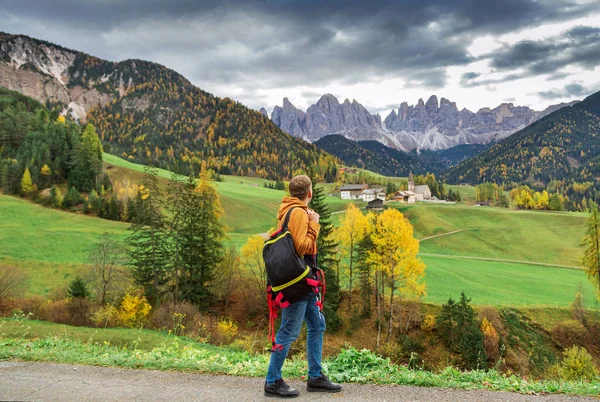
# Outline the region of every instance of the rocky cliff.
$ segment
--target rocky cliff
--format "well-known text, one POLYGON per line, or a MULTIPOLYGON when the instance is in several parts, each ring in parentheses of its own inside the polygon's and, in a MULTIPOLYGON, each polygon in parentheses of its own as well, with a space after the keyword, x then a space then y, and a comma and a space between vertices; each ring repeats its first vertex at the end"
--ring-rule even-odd
POLYGON ((397 110, 393 110, 382 123, 380 116, 370 114, 367 109, 355 100, 351 102, 347 99, 341 104, 334 95, 326 94, 321 97, 317 103, 309 107, 306 113, 298 109, 285 97, 283 107, 275 106, 271 118, 280 128, 293 135, 313 142, 327 135, 340 134, 355 141, 368 140, 377 140, 388 146, 403 150, 421 149, 438 150, 446 149, 465 144, 485 144, 502 139, 523 128, 551 112, 567 104, 553 105, 542 111, 536 111, 527 107, 515 106, 511 103, 504 103, 493 109, 483 108, 475 113, 466 109, 458 110, 456 103, 444 98, 439 99, 434 94, 425 103, 421 98, 414 107, 403 101, 397 110))

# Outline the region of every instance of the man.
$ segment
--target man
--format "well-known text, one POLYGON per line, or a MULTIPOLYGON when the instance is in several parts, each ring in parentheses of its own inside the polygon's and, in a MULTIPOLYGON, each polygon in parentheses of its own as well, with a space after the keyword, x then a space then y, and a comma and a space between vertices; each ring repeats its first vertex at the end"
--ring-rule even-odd
MULTIPOLYGON (((323 335, 326 327, 325 320, 316 303, 317 299, 313 292, 308 292, 304 298, 282 309, 281 325, 276 337, 276 344, 281 346, 272 351, 264 391, 266 396, 295 397, 300 394, 297 390, 287 385, 281 377, 281 370, 291 344, 296 340, 300 332, 304 320, 307 325, 307 357, 309 369, 308 373, 307 388, 308 392, 341 392, 341 386, 330 381, 321 371, 323 335)), ((312 198, 312 184, 308 176, 301 175, 295 177, 290 181, 289 188, 290 197, 283 197, 278 213, 279 228, 281 227, 288 211, 294 207, 289 219, 288 228, 294 242, 295 249, 298 255, 303 256, 314 265, 314 256, 316 252, 316 241, 320 230, 319 215, 307 207, 312 198)))

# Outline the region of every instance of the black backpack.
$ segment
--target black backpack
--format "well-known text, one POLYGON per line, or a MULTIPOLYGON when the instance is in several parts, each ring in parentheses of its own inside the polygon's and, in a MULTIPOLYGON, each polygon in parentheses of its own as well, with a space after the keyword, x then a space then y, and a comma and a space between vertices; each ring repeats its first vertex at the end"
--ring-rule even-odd
MULTIPOLYGON (((263 247, 263 255, 267 276, 267 293, 270 318, 270 331, 269 335, 273 344, 273 348, 276 348, 275 341, 274 321, 277 316, 278 307, 284 308, 313 292, 319 295, 319 288, 324 286, 324 278, 321 271, 314 267, 315 273, 311 266, 307 265, 305 258, 296 253, 292 236, 288 229, 289 219, 294 208, 291 208, 287 213, 281 228, 272 234, 263 247), (317 275, 322 280, 317 280, 317 275)), ((318 305, 322 309, 322 300, 318 300, 318 305)))
POLYGON ((291 208, 287 213, 281 228, 272 234, 269 240, 265 242, 263 249, 263 257, 265 264, 268 282, 268 286, 277 303, 283 308, 309 294, 311 290, 317 292, 319 291, 313 288, 318 285, 314 274, 304 258, 296 253, 293 240, 288 228, 290 217, 294 208, 291 208))

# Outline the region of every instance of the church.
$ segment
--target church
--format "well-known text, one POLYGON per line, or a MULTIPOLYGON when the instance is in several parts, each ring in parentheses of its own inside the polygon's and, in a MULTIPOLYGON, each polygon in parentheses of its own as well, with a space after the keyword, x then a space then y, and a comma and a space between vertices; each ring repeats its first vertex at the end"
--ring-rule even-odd
POLYGON ((402 202, 410 203, 414 203, 416 201, 421 201, 428 200, 432 199, 431 191, 427 185, 421 185, 415 186, 414 179, 412 172, 412 170, 409 174, 408 183, 408 191, 399 191, 394 195, 394 200, 402 202))
POLYGON ((408 186, 408 190, 415 194, 415 200, 420 201, 427 200, 432 198, 431 190, 429 189, 428 185, 421 185, 415 186, 412 171, 409 173, 408 186))

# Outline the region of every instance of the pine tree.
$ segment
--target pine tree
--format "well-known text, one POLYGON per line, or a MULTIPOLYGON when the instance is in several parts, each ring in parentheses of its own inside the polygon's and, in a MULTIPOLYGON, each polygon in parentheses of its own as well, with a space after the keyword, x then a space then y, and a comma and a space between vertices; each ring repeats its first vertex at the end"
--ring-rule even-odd
POLYGON ((467 367, 473 369, 478 369, 483 368, 487 358, 484 346, 484 336, 476 319, 474 310, 470 305, 470 300, 462 291, 460 300, 457 304, 451 297, 447 303, 442 305, 442 310, 440 315, 437 319, 437 326, 444 342, 452 351, 460 353, 464 360, 467 367))
POLYGON ((76 143, 71 155, 71 174, 69 178, 72 186, 76 187, 81 191, 89 191, 96 187, 97 178, 101 172, 102 164, 102 147, 93 125, 88 124, 85 128, 80 138, 76 143))
POLYGON ((68 296, 71 298, 89 298, 89 292, 85 283, 79 276, 69 283, 67 291, 68 296))
POLYGON ((335 249, 338 247, 332 237, 333 227, 331 220, 331 215, 328 207, 325 202, 326 196, 324 192, 323 187, 319 187, 317 177, 315 172, 311 169, 309 176, 313 185, 313 197, 310 206, 314 211, 320 215, 319 223, 320 225, 320 231, 317 239, 318 267, 323 270, 326 277, 327 287, 326 299, 324 306, 324 314, 327 320, 328 327, 334 331, 338 329, 341 325, 341 320, 337 312, 339 305, 340 298, 339 293, 339 279, 336 274, 334 268, 336 263, 335 258, 335 249))
POLYGON ((582 260, 582 264, 586 270, 589 278, 596 287, 600 295, 600 215, 597 204, 592 202, 590 216, 588 220, 586 234, 583 241, 583 245, 585 246, 585 251, 582 260))
POLYGON ((120 217, 120 212, 119 203, 116 197, 117 196, 113 194, 110 198, 107 203, 107 210, 105 218, 111 220, 115 221, 119 221, 121 216, 120 217))
POLYGON ((133 274, 136 284, 143 287, 147 299, 155 306, 161 302, 165 293, 169 268, 169 259, 167 249, 167 236, 165 218, 163 214, 163 203, 162 194, 157 183, 157 169, 146 166, 144 176, 140 189, 140 203, 137 208, 135 217, 130 228, 132 232, 128 239, 128 243, 131 249, 131 255, 133 270, 133 274))
POLYGON ((69 189, 63 200, 63 207, 66 208, 74 207, 80 203, 82 198, 81 195, 77 189, 74 186, 69 189))
POLYGON ((372 269, 371 264, 368 259, 369 254, 373 249, 374 246, 371 238, 370 233, 366 233, 358 243, 357 249, 356 264, 358 268, 360 288, 361 289, 362 309, 362 315, 366 318, 371 316, 371 297, 373 284, 372 283, 372 269))
POLYGON ((222 241, 225 235, 225 231, 221 221, 223 213, 218 194, 209 181, 207 173, 203 171, 198 182, 191 174, 185 181, 181 181, 174 175, 168 189, 169 194, 168 203, 172 216, 170 236, 171 255, 173 259, 170 287, 174 300, 186 300, 204 309, 208 308, 213 296, 210 291, 210 285, 215 276, 215 272, 223 257, 223 250, 222 241))

